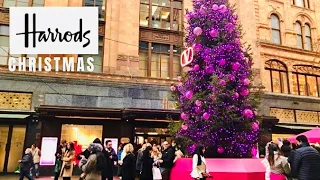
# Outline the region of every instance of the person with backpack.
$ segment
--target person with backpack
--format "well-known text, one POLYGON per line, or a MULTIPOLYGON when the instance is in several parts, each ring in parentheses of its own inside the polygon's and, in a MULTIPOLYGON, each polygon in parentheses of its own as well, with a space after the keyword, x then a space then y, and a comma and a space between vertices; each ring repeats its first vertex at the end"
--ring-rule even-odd
POLYGON ((30 170, 33 165, 33 163, 32 150, 29 148, 25 150, 25 154, 22 159, 23 160, 19 160, 21 170, 20 168, 20 176, 19 180, 23 180, 25 176, 29 180, 33 180, 32 176, 30 176, 30 170))
POLYGON ((83 156, 79 164, 80 169, 83 171, 80 178, 87 180, 99 180, 103 177, 101 175, 105 168, 106 164, 106 160, 103 153, 102 154, 103 149, 102 145, 99 143, 91 143, 87 149, 90 153, 90 154, 87 160, 84 156, 83 156))

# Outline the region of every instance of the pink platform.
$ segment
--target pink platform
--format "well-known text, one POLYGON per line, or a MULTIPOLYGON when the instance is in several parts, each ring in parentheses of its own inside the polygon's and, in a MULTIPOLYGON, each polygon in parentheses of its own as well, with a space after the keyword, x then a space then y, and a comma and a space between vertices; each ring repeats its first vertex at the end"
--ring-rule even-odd
MULTIPOLYGON (((207 168, 210 173, 213 177, 213 180, 265 180, 265 169, 261 162, 261 159, 206 159, 207 164, 207 168)), ((170 180, 192 180, 190 175, 192 168, 192 158, 183 158, 177 160, 172 170, 170 180)))

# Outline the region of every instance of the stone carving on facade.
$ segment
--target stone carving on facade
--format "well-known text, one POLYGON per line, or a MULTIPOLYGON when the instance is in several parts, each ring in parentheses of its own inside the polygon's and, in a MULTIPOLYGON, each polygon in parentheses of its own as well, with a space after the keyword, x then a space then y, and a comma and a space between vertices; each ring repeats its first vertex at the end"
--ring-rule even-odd
POLYGON ((118 60, 123 60, 128 61, 126 60, 137 62, 139 61, 139 56, 134 56, 122 55, 118 55, 118 59, 117 57, 118 60))
POLYGON ((169 41, 170 40, 170 36, 165 34, 155 33, 154 32, 152 38, 155 40, 169 41))

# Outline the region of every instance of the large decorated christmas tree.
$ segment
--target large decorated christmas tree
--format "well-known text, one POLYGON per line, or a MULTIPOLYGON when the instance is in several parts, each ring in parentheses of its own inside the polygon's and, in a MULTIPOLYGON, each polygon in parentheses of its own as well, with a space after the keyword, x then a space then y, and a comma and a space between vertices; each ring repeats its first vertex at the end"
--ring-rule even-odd
POLYGON ((256 107, 255 96, 250 94, 252 72, 251 71, 252 59, 248 52, 249 48, 241 44, 240 40, 242 36, 237 16, 234 9, 229 5, 228 0, 193 0, 193 11, 187 11, 186 18, 188 24, 186 42, 188 49, 182 54, 181 63, 184 68, 189 67, 189 71, 177 80, 179 81, 170 87, 178 103, 178 107, 181 111, 181 123, 176 135, 187 140, 190 151, 199 143, 206 145, 212 151, 211 156, 216 157, 251 157, 257 150, 257 145, 259 130, 259 123, 256 119, 256 107))

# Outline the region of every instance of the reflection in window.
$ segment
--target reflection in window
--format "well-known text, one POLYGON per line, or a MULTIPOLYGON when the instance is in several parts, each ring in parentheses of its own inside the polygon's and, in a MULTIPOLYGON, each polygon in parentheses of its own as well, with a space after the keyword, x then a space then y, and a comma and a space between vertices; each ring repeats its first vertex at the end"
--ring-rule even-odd
POLYGON ((271 81, 270 85, 272 86, 270 88, 272 92, 285 93, 289 93, 288 77, 287 70, 286 66, 282 63, 276 60, 270 60, 266 62, 265 67, 266 70, 269 71, 271 81))
POLYGON ((305 49, 308 50, 312 50, 312 44, 311 33, 311 29, 309 25, 307 24, 305 24, 305 42, 306 40, 305 49))
POLYGON ((272 42, 276 44, 281 44, 281 39, 280 26, 280 22, 278 16, 277 16, 274 14, 272 14, 271 17, 271 21, 272 37, 272 42))
POLYGON ((304 7, 304 0, 295 0, 295 5, 300 7, 304 7))
POLYGON ((99 13, 99 20, 104 20, 105 18, 105 0, 85 0, 84 2, 84 6, 89 6, 98 7, 99 13))
POLYGON ((8 58, 9 56, 8 51, 9 53, 9 26, 7 25, 0 25, 0 65, 7 65, 8 58))
POLYGON ((162 78, 169 78, 169 69, 170 53, 169 55, 170 49, 170 45, 161 44, 155 43, 153 43, 152 45, 152 49, 151 68, 151 77, 162 78))
POLYGON ((150 43, 146 42, 142 42, 142 40, 139 45, 139 76, 144 77, 148 76, 147 75, 148 65, 148 44, 150 43))
POLYGON ((177 30, 181 31, 183 30, 182 27, 182 2, 174 1, 172 2, 173 10, 173 25, 172 30, 179 31, 177 30))
POLYGON ((154 13, 152 17, 152 27, 155 28, 165 29, 170 30, 170 8, 157 6, 152 6, 152 11, 154 11, 154 13))
POLYGON ((297 47, 302 49, 303 47, 302 31, 302 28, 300 23, 298 22, 297 21, 295 26, 296 28, 297 45, 297 47))
POLYGON ((148 27, 149 23, 148 19, 149 9, 149 5, 144 4, 140 4, 140 26, 143 26, 148 27))
POLYGON ((295 65, 293 66, 294 70, 293 74, 294 80, 293 89, 293 93, 296 94, 302 95, 309 96, 319 97, 319 93, 320 73, 320 68, 318 67, 303 65, 295 65), (298 88, 294 88, 297 84, 298 88))

